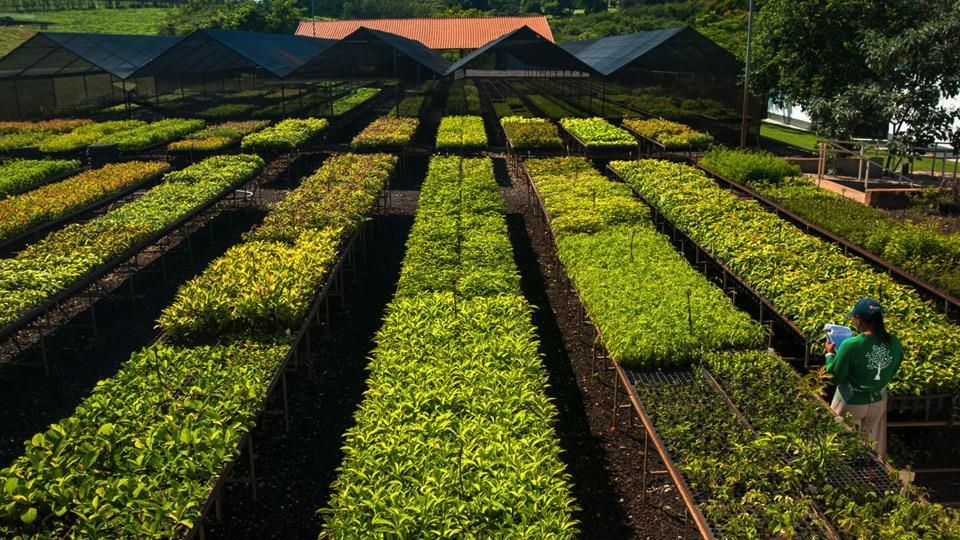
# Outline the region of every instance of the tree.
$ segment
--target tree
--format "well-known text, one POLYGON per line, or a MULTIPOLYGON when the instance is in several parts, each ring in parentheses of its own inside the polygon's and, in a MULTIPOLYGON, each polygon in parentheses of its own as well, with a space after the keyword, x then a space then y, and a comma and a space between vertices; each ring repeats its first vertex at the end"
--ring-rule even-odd
POLYGON ((798 104, 811 114, 814 130, 823 137, 848 138, 859 124, 878 122, 893 124, 889 142, 893 153, 902 157, 910 156, 913 148, 950 138, 953 124, 960 116, 960 112, 940 106, 941 97, 953 97, 960 93, 960 58, 956 53, 960 48, 960 0, 766 0, 756 20, 755 61, 751 76, 752 90, 757 93, 770 95, 776 102, 798 104))
POLYGON ((303 10, 294 0, 200 0, 191 0, 166 18, 159 28, 161 34, 184 34, 203 28, 217 28, 264 32, 284 33, 288 34, 293 32, 303 14, 303 10))

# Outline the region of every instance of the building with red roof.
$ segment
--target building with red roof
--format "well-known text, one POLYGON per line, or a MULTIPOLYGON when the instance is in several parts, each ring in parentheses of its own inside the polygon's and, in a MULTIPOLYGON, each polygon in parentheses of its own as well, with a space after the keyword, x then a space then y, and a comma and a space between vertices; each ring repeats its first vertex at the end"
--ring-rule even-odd
POLYGON ((503 16, 499 17, 414 18, 392 19, 362 19, 319 21, 301 21, 295 33, 302 36, 329 39, 341 39, 361 27, 388 32, 421 42, 430 49, 439 50, 471 50, 479 48, 491 41, 525 26, 552 42, 555 38, 545 16, 503 16))

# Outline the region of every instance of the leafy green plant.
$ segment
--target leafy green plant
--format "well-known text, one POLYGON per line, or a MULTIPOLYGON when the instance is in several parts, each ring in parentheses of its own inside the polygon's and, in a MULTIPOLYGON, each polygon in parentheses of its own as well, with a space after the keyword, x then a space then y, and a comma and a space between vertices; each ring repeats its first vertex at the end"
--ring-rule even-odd
POLYGON ((668 150, 695 150, 704 149, 713 142, 713 137, 706 133, 699 132, 684 124, 657 118, 644 120, 632 118, 625 118, 622 124, 637 133, 661 144, 668 150))
POLYGON ((387 147, 404 147, 410 143, 419 125, 419 120, 414 118, 384 116, 376 119, 370 124, 353 139, 351 145, 355 149, 369 149, 387 147))
POLYGON ((386 154, 343 154, 328 158, 314 174, 302 181, 299 187, 273 206, 261 225, 245 235, 246 239, 294 242, 303 230, 333 228, 350 235, 365 219, 397 165, 397 157, 386 154))
POLYGON ((611 124, 603 118, 593 117, 595 118, 562 118, 560 122, 561 126, 585 145, 589 149, 624 149, 628 150, 636 148, 637 142, 635 138, 626 131, 611 124))
MULTIPOLYGON (((330 106, 331 111, 330 115, 334 117, 341 116, 365 103, 377 95, 382 91, 378 88, 360 87, 348 94, 335 100, 330 106)), ((323 109, 326 113, 326 108, 323 109)))
POLYGON ((497 117, 501 119, 508 117, 522 117, 527 118, 536 116, 526 107, 520 98, 516 97, 510 97, 497 99, 492 96, 494 112, 497 117))
POLYGON ((237 142, 244 136, 267 127, 270 121, 260 120, 252 120, 248 121, 241 121, 227 122, 212 126, 193 133, 184 139, 170 143, 166 148, 171 152, 208 152, 225 148, 237 142))
POLYGON ((55 133, 65 133, 84 125, 92 123, 90 119, 50 119, 52 120, 30 121, 0 121, 0 135, 31 132, 48 134, 55 133))
POLYGON ((784 461, 799 472, 804 490, 845 537, 860 538, 894 537, 899 538, 952 537, 960 534, 960 517, 942 506, 922 501, 911 491, 902 494, 897 490, 879 491, 867 484, 842 481, 837 483, 836 478, 857 478, 854 468, 867 457, 867 446, 848 424, 835 421, 833 413, 815 396, 823 392, 826 381, 823 372, 813 372, 801 378, 777 355, 757 351, 731 354, 723 353, 706 355, 704 360, 737 408, 757 431, 777 448, 784 461))
POLYGON ((449 89, 445 106, 444 114, 452 116, 465 115, 481 115, 481 109, 479 91, 472 80, 463 79, 452 83, 449 89))
POLYGON ((182 536, 199 518, 200 505, 224 466, 237 457, 241 439, 253 426, 273 375, 288 349, 283 343, 256 343, 240 341, 219 345, 190 348, 153 345, 133 355, 115 376, 100 382, 70 415, 26 441, 24 454, 0 472, 0 535, 7 537, 87 537, 168 538, 182 536))
POLYGON ((556 126, 546 119, 540 118, 529 118, 517 116, 509 116, 500 119, 500 123, 512 147, 516 149, 557 149, 562 148, 562 143, 556 126))
POLYGON ((341 539, 362 536, 433 537, 528 537, 575 538, 578 525, 571 515, 574 503, 553 425, 556 409, 545 394, 546 374, 540 362, 529 306, 521 294, 490 159, 433 158, 422 190, 418 214, 410 235, 398 296, 390 303, 370 365, 369 387, 344 444, 344 458, 325 517, 324 534, 341 539), (499 284, 507 272, 512 276, 500 285, 481 291, 459 277, 470 272, 499 284), (435 278, 428 278, 429 269, 413 262, 436 252, 435 278), (471 248, 467 240, 479 232, 484 238, 471 248), (421 276, 437 286, 422 286, 421 276), (386 493, 404 493, 403 497, 382 496, 386 493))
POLYGON ((759 181, 778 182, 787 177, 799 176, 801 172, 799 166, 791 164, 784 160, 765 151, 747 151, 715 147, 700 159, 700 164, 723 176, 739 182, 752 182, 759 181))
POLYGON ((242 117, 249 114, 257 108, 256 104, 248 103, 224 103, 204 109, 198 112, 197 116, 207 119, 214 120, 225 119, 229 118, 242 117))
POLYGON ((645 207, 635 200, 628 186, 607 180, 584 158, 526 160, 526 167, 548 213, 560 258, 591 318, 599 328, 611 356, 623 365, 635 368, 652 368, 687 365, 698 360, 704 352, 730 348, 759 346, 765 335, 763 329, 735 307, 727 297, 693 268, 652 225, 645 207))
POLYGON ((301 321, 325 282, 345 236, 352 234, 372 208, 396 162, 394 156, 346 154, 329 158, 317 172, 272 209, 262 226, 247 235, 245 243, 233 248, 210 265, 203 273, 180 288, 173 303, 164 310, 159 320, 160 326, 171 336, 178 339, 203 340, 225 335, 269 336, 290 330, 301 321))
POLYGON ((723 151, 714 150, 700 163, 719 174, 747 184, 802 217, 878 255, 908 271, 956 295, 960 295, 960 233, 942 233, 936 225, 897 219, 887 211, 869 207, 813 185, 808 179, 796 176, 797 169, 771 154, 760 158, 753 154, 729 150, 723 151))
POLYGON ((490 190, 492 163, 488 158, 468 159, 434 157, 431 161, 421 194, 415 225, 408 238, 407 249, 398 288, 398 295, 416 295, 432 292, 455 292, 460 297, 488 296, 518 290, 519 282, 504 222, 500 212, 502 202, 497 191, 490 190))
POLYGON ((0 151, 4 151, 37 146, 44 140, 54 135, 68 132, 76 128, 92 122, 86 119, 55 119, 43 121, 10 121, 0 122, 0 151))
POLYGON ((275 125, 245 136, 242 140, 241 147, 243 151, 266 152, 289 152, 295 150, 304 144, 311 138, 319 134, 327 128, 330 123, 325 119, 307 118, 305 119, 290 119, 284 120, 275 125))
POLYGON ((0 199, 10 195, 28 190, 52 179, 80 169, 81 163, 76 160, 12 160, 0 165, 0 199))
POLYGON ((281 242, 249 241, 232 248, 214 262, 199 276, 181 287, 173 304, 166 309, 160 319, 160 324, 170 335, 181 338, 197 338, 235 334, 251 336, 272 335, 278 328, 291 330, 306 314, 314 298, 323 285, 336 255, 340 239, 340 230, 326 229, 319 231, 304 231, 293 245, 281 242))
POLYGON ((50 153, 73 152, 95 143, 106 136, 136 129, 145 126, 145 122, 138 120, 118 120, 81 125, 68 133, 50 136, 40 141, 39 148, 42 152, 50 153))
POLYGON ((437 134, 436 149, 452 150, 466 148, 484 148, 488 142, 482 118, 478 116, 444 116, 441 121, 437 134))
POLYGON ((559 120, 563 118, 584 116, 585 112, 566 103, 562 102, 551 96, 536 94, 526 96, 534 106, 542 111, 546 115, 552 119, 559 120))
POLYGON ((429 96, 416 95, 418 96, 409 96, 402 99, 399 104, 395 106, 388 112, 386 116, 419 117, 429 106, 431 99, 429 96))
POLYGON ((220 156, 167 175, 161 184, 152 188, 135 200, 86 223, 71 224, 48 235, 41 240, 28 246, 13 259, 0 259, 0 325, 9 323, 83 277, 87 273, 119 256, 191 211, 222 195, 228 190, 257 173, 264 164, 257 156, 241 155, 237 156, 220 156))
POLYGON ((676 226, 741 277, 795 323, 808 336, 818 336, 825 322, 842 320, 849 307, 862 297, 878 298, 884 306, 889 328, 900 336, 905 348, 905 357, 898 375, 889 386, 893 394, 917 394, 950 392, 960 388, 960 332, 945 316, 919 297, 916 292, 870 267, 858 258, 844 255, 840 249, 802 231, 750 200, 742 200, 690 166, 653 160, 612 162, 611 167, 676 226))
POLYGON ((698 500, 698 505, 711 524, 715 535, 722 538, 815 538, 823 536, 823 523, 811 522, 815 507, 812 500, 802 496, 798 488, 804 481, 803 470, 783 462, 778 439, 767 435, 755 436, 740 423, 719 394, 715 392, 698 372, 689 383, 665 378, 662 382, 639 384, 637 390, 660 435, 698 500))
POLYGON ((178 119, 174 118, 161 120, 129 130, 111 133, 100 138, 97 143, 116 143, 121 151, 135 151, 166 143, 204 128, 205 124, 204 120, 190 119, 178 119))
POLYGON ((0 239, 5 239, 34 227, 54 221, 76 210, 89 205, 143 181, 147 178, 160 172, 169 166, 166 162, 143 162, 135 161, 108 165, 99 169, 89 170, 59 182, 49 184, 27 192, 0 200, 0 239))

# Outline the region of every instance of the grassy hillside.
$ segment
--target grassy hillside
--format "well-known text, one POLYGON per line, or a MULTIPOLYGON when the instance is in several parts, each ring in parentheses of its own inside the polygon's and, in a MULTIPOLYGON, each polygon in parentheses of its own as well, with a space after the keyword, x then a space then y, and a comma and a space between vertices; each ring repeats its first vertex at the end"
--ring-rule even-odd
MULTIPOLYGON (((152 8, 145 8, 65 10, 53 11, 6 13, 0 12, 0 16, 9 16, 19 20, 28 21, 33 20, 53 23, 47 30, 69 32, 91 32, 121 34, 156 34, 158 25, 172 8, 152 8)), ((13 26, 0 26, 0 56, 4 55, 34 34, 37 29, 27 23, 19 27, 13 26)))
POLYGON ((12 27, 0 27, 0 56, 4 55, 13 49, 34 34, 34 30, 12 27))
POLYGON ((35 20, 55 23, 47 29, 54 31, 77 32, 93 32, 123 34, 155 34, 158 25, 170 10, 169 8, 128 8, 120 9, 59 10, 55 11, 9 13, 0 13, 0 16, 5 15, 13 17, 18 20, 35 20))

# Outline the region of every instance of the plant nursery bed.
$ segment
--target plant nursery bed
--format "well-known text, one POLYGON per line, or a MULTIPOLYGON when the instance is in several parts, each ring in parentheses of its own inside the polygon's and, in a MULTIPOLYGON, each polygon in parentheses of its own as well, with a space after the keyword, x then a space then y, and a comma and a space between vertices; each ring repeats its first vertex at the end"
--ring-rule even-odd
MULTIPOLYGON (((262 212, 246 210, 223 213, 207 222, 192 233, 189 242, 181 241, 163 254, 164 261, 158 257, 133 276, 111 275, 109 286, 117 292, 101 300, 96 307, 99 336, 93 337, 88 326, 72 324, 62 326, 45 338, 45 345, 52 364, 49 377, 25 370, 15 364, 0 364, 0 405, 7 413, 7 421, 0 424, 0 461, 8 463, 23 452, 23 441, 50 424, 70 415, 79 402, 99 380, 112 376, 129 355, 156 338, 155 320, 164 306, 170 302, 180 284, 187 281, 239 239, 241 235, 262 217, 262 212), (125 285, 128 279, 135 282, 132 296, 125 285)), ((89 311, 92 307, 91 298, 72 299, 71 311, 89 311)), ((40 352, 35 347, 22 353, 24 357, 38 356, 40 352)), ((0 354, 5 357, 14 352, 5 347, 0 354)), ((79 319, 85 322, 89 319, 80 314, 79 319)))
MULTIPOLYGON (((682 504, 675 488, 665 476, 648 478, 646 502, 642 501, 643 440, 641 430, 636 428, 611 430, 611 411, 614 406, 611 379, 606 382, 592 375, 593 355, 592 345, 580 330, 579 307, 568 304, 565 282, 550 271, 556 247, 536 231, 534 210, 527 206, 527 191, 515 170, 511 168, 512 186, 501 190, 505 199, 511 238, 525 296, 536 307, 534 317, 550 376, 550 395, 556 402, 560 413, 557 428, 564 451, 564 460, 573 476, 574 494, 582 510, 578 513, 584 538, 675 538, 683 534, 682 504)), ((648 468, 663 468, 658 458, 651 457, 648 468)))

